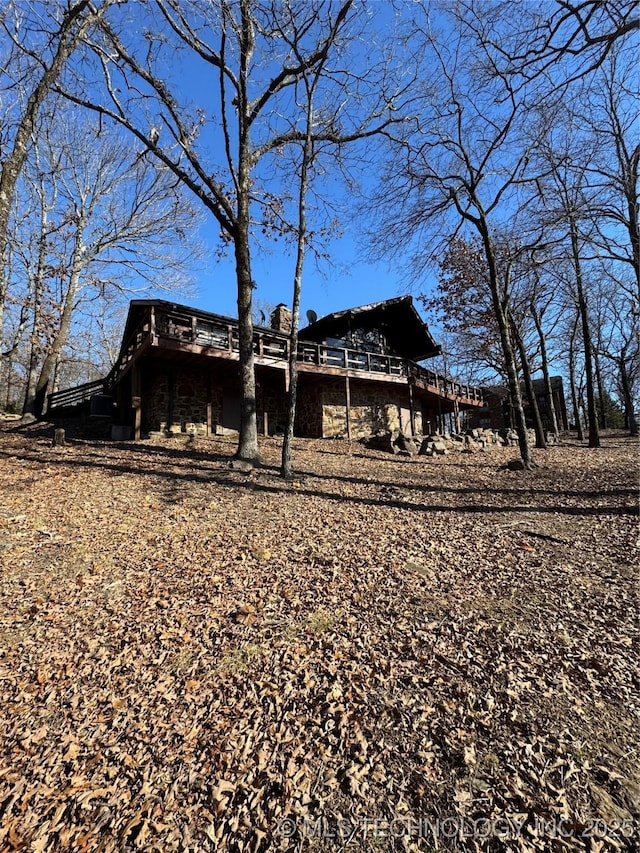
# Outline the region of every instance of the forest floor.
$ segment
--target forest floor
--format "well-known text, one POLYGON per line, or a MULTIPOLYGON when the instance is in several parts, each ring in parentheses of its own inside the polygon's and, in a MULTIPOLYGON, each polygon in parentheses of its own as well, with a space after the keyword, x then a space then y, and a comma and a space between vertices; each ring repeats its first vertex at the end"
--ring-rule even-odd
POLYGON ((605 434, 602 450, 591 450, 573 440, 536 454, 541 467, 532 473, 504 469, 515 448, 431 458, 392 457, 345 441, 295 441, 297 476, 291 484, 278 478, 279 439, 262 442, 264 466, 247 475, 226 467, 235 447, 228 439, 121 443, 76 440, 56 449, 40 425, 19 429, 8 423, 0 433, 0 851, 364 851, 599 851, 640 849, 640 613, 638 591, 638 442, 619 434, 605 434))

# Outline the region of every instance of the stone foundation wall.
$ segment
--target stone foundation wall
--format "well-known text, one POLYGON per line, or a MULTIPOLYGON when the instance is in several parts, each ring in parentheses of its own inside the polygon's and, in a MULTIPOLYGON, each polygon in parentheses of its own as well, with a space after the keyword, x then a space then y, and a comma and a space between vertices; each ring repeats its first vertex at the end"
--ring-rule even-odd
MULTIPOLYGON (((207 425, 207 402, 210 395, 211 403, 212 434, 223 425, 223 399, 225 395, 237 397, 239 391, 238 387, 226 388, 216 383, 215 372, 196 367, 162 369, 162 366, 147 365, 143 377, 143 432, 164 431, 183 432, 189 429, 188 425, 207 425), (173 404, 171 405, 171 385, 173 385, 173 404)), ((262 433, 265 423, 264 412, 267 411, 267 424, 269 433, 283 432, 286 424, 286 399, 283 376, 259 380, 256 396, 258 432, 262 433)))
MULTIPOLYGON (((207 423, 207 402, 209 398, 209 378, 206 371, 191 368, 166 370, 148 369, 143 376, 143 430, 147 432, 154 431, 185 431, 188 424, 202 425, 207 423), (173 385, 173 403, 171 401, 173 385)), ((217 424, 221 421, 222 389, 213 385, 210 392, 212 407, 212 425, 214 433, 217 424)))
POLYGON ((323 434, 322 401, 322 389, 315 385, 306 385, 299 389, 297 404, 296 434, 307 437, 314 438, 321 438, 323 434))
MULTIPOLYGON (((411 432, 408 388, 403 387, 393 388, 384 388, 367 385, 357 385, 352 381, 350 394, 351 404, 350 410, 351 438, 356 439, 365 437, 377 432, 400 430, 407 434, 411 432)), ((322 389, 322 437, 342 437, 347 435, 347 424, 345 391, 334 386, 322 389)), ((415 418, 416 432, 422 433, 422 418, 420 407, 416 405, 415 418)))
MULTIPOLYGON (((211 400, 211 427, 214 434, 223 424, 223 400, 226 395, 237 396, 238 388, 226 389, 216 383, 214 371, 194 366, 185 367, 148 364, 142 375, 143 415, 142 428, 144 432, 172 430, 183 432, 196 426, 199 433, 207 422, 207 399, 211 400)), ((401 430, 407 435, 411 433, 408 388, 404 386, 385 387, 351 379, 351 434, 354 439, 385 431, 401 430)), ((343 381, 306 382, 302 381, 298 398, 296 434, 308 437, 342 437, 347 435, 346 402, 343 381)), ((282 433, 286 426, 286 398, 283 375, 267 375, 259 378, 256 397, 258 432, 263 433, 266 423, 269 434, 282 433)), ((422 433, 422 414, 420 405, 416 403, 416 433, 422 433)))
POLYGON ((284 433, 286 428, 287 408, 287 398, 284 387, 284 377, 280 377, 271 382, 261 379, 256 394, 257 425, 259 434, 263 434, 266 430, 269 435, 284 433), (265 425, 265 411, 267 416, 265 425))

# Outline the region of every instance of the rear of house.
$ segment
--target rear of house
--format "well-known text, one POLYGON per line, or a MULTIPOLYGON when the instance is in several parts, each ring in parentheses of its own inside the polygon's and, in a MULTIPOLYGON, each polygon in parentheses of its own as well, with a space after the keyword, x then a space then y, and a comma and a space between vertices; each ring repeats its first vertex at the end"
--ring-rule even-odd
MULTIPOLYGON (((299 377, 296 434, 309 437, 339 437, 358 438, 382 431, 398 430, 413 435, 434 431, 443 425, 445 415, 482 406, 481 390, 453 382, 418 364, 438 354, 439 349, 408 295, 402 297, 330 314, 300 330, 297 357, 299 377)), ((104 381, 50 395, 49 408, 54 410, 91 400, 92 409, 112 415, 115 437, 136 439, 153 432, 193 432, 209 435, 236 432, 240 425, 238 320, 162 300, 133 300, 130 307, 118 360, 104 381)), ((288 358, 290 314, 283 304, 272 313, 271 326, 254 328, 254 353, 256 377, 256 402, 259 430, 267 436, 284 430, 289 380, 288 358)))

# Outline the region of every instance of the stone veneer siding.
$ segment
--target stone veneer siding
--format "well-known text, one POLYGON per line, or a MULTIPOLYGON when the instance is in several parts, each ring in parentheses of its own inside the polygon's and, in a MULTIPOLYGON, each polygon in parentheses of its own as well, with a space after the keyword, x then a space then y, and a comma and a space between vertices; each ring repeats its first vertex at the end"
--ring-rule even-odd
MULTIPOLYGON (((201 368, 197 366, 183 367, 169 367, 152 363, 146 366, 143 376, 143 431, 185 431, 188 424, 202 425, 207 423, 207 400, 211 400, 211 427, 213 435, 223 424, 223 399, 225 395, 237 397, 239 388, 222 386, 216 379, 215 369, 201 368), (171 386, 173 382, 173 404, 171 408, 171 386)), ((260 377, 257 384, 256 399, 258 430, 261 434, 265 424, 264 413, 266 409, 269 434, 284 430, 286 423, 286 397, 284 387, 284 375, 271 377, 260 377)))
POLYGON ((267 416, 266 432, 271 435, 284 432, 286 428, 287 408, 287 396, 285 391, 284 374, 280 373, 269 377, 258 375, 257 379, 256 400, 256 406, 258 425, 258 432, 262 435, 265 431, 265 411, 267 416))
MULTIPOLYGON (((143 378, 143 430, 148 432, 162 430, 185 431, 187 424, 207 424, 207 402, 209 398, 209 376, 207 371, 200 369, 193 369, 152 367, 146 369, 143 378), (173 383, 173 405, 171 405, 171 387, 173 383)), ((212 424, 213 432, 221 419, 222 390, 211 383, 212 424)))
MULTIPOLYGON (((207 399, 211 400, 212 432, 222 425, 223 398, 226 393, 237 395, 237 388, 227 389, 216 383, 215 370, 196 367, 148 365, 143 374, 143 432, 164 430, 185 431, 188 424, 202 425, 207 423, 207 399), (171 408, 171 383, 173 383, 173 404, 171 408)), ((376 432, 402 428, 406 435, 410 432, 409 392, 406 386, 380 385, 370 382, 351 379, 351 433, 354 440, 376 432)), ((344 379, 302 382, 299 389, 296 434, 314 438, 347 436, 346 405, 344 379)), ((266 409, 269 433, 282 432, 286 424, 286 397, 283 377, 278 375, 268 376, 259 377, 256 398, 259 434, 263 432, 265 423, 264 414, 266 409)), ((422 433, 422 413, 420 404, 416 401, 416 432, 422 433)))
MULTIPOLYGON (((411 433, 409 398, 409 389, 405 386, 378 386, 368 382, 358 382, 352 379, 350 389, 350 419, 352 440, 383 431, 402 430, 406 435, 411 433)), ((332 385, 321 389, 322 421, 322 437, 343 437, 347 435, 347 424, 345 390, 332 385)), ((422 414, 420 404, 415 405, 415 425, 417 434, 422 432, 422 414)))

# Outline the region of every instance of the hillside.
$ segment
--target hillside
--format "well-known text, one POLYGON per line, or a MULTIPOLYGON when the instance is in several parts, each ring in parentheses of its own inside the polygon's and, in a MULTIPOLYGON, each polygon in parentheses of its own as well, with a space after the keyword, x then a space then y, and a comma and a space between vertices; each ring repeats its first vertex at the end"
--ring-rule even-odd
POLYGON ((234 851, 325 850, 598 851, 638 849, 640 806, 640 616, 637 569, 638 443, 620 434, 605 434, 603 450, 592 451, 572 441, 537 454, 537 472, 510 472, 502 466, 518 452, 512 448, 430 458, 393 457, 346 442, 299 440, 294 450, 299 476, 289 485, 277 476, 279 440, 263 442, 264 466, 249 475, 227 469, 234 445, 224 439, 116 444, 76 441, 54 449, 42 428, 0 431, 0 851, 234 851))

